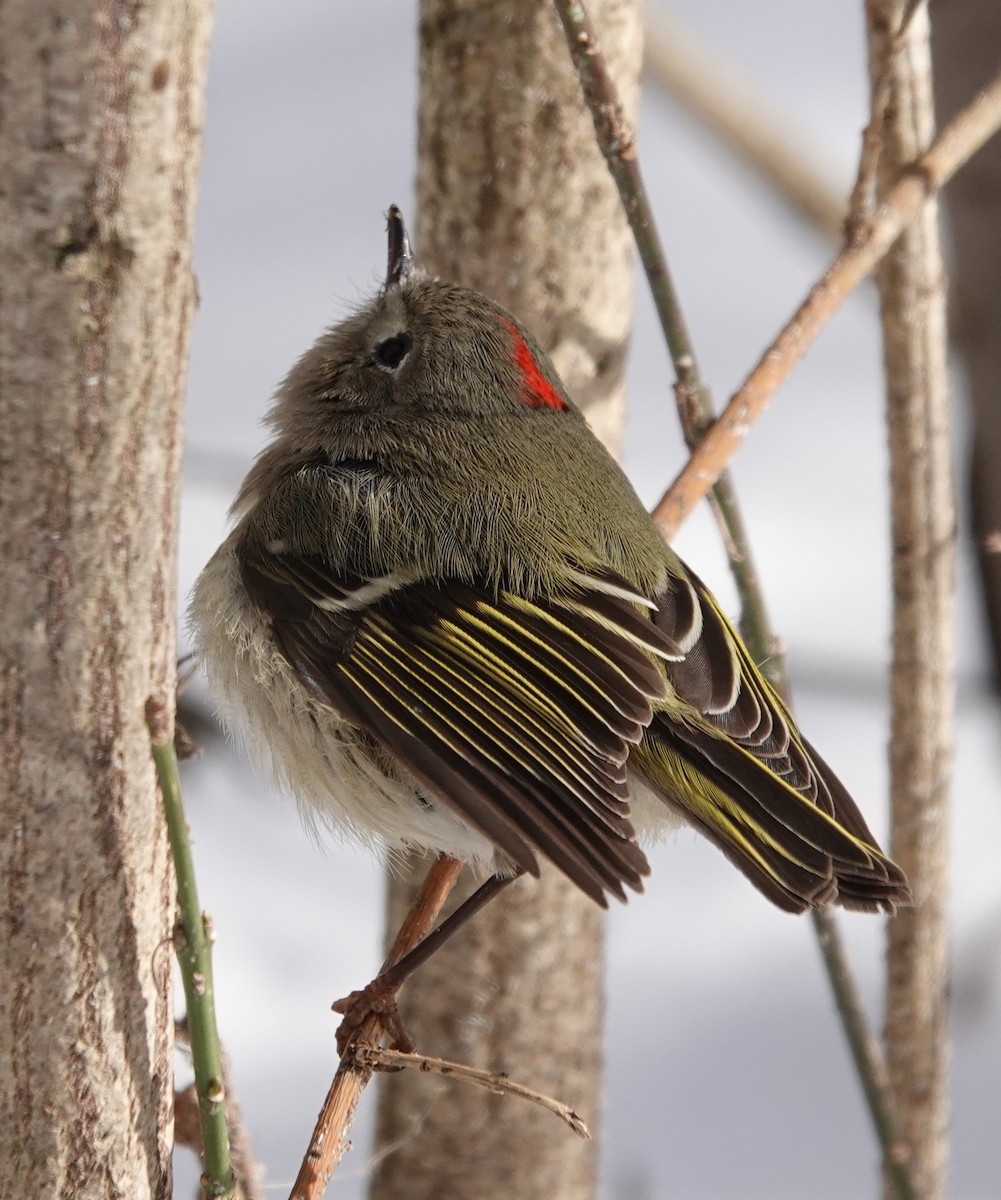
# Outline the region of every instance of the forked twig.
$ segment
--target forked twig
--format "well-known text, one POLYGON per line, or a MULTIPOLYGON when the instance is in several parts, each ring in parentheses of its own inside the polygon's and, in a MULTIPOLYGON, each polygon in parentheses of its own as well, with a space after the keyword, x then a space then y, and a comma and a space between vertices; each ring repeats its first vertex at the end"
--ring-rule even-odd
POLYGON ((849 200, 848 213, 845 223, 845 236, 848 244, 852 244, 864 236, 865 227, 872 214, 878 165, 883 145, 884 124, 890 100, 894 61, 904 51, 908 29, 917 11, 926 0, 907 0, 898 29, 890 40, 886 56, 879 70, 871 90, 870 115, 864 130, 855 183, 849 200))
POLYGON ((409 1068, 464 1080, 499 1094, 509 1094, 536 1104, 548 1110, 565 1122, 582 1139, 589 1140, 591 1135, 587 1125, 577 1113, 564 1103, 513 1081, 505 1074, 479 1069, 457 1062, 365 1044, 357 1044, 352 1051, 356 1062, 369 1069, 390 1068, 409 1068))
MULTIPOLYGON (((376 1044, 383 1031, 379 1016, 369 1015, 351 1036, 320 1112, 289 1200, 320 1200, 332 1173, 347 1147, 347 1138, 361 1094, 372 1075, 372 1068, 359 1060, 355 1049, 362 1043, 376 1044)), ((384 967, 389 967, 420 942, 432 929, 463 868, 462 862, 442 855, 432 866, 394 941, 384 967)))

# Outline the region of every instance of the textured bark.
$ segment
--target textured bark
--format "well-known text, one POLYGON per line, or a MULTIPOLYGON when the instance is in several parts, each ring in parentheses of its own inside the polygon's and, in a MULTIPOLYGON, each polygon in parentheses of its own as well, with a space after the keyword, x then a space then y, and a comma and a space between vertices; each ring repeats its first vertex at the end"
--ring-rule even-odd
MULTIPOLYGON (((944 1196, 948 1163, 948 962, 947 919, 949 790, 953 747, 955 516, 952 475, 944 276, 940 252, 937 205, 931 202, 902 235, 877 274, 882 310, 892 497, 893 592, 890 760, 892 803, 891 852, 910 877, 916 907, 901 911, 889 926, 887 1013, 887 1064, 917 1193, 925 1200, 944 1196)), ((880 178, 883 187, 929 143, 934 131, 927 10, 922 7, 912 22, 903 51, 893 59, 889 107, 884 125, 880 178)), ((897 0, 871 0, 867 6, 873 77, 886 63, 890 31, 898 28, 902 6, 897 0)), ((888 1200, 897 1194, 888 1180, 884 1190, 888 1200)))
MULTIPOLYGON (((971 483, 973 525, 985 608, 993 646, 995 687, 1001 686, 1001 469, 1001 407, 998 403, 998 382, 1001 377, 1001 305, 997 304, 1001 254, 1001 138, 995 136, 948 186, 946 195, 955 265, 952 291, 956 307, 952 338, 964 357, 972 412, 971 483)), ((1001 36, 1001 7, 996 0, 953 0, 935 8, 932 36, 936 68, 936 103, 940 122, 948 121, 996 69, 1001 36)))
POLYGON ((176 519, 181 410, 188 329, 194 306, 190 246, 208 18, 196 0, 106 3, 89 0, 6 0, 0 6, 0 589, 0 1125, 0 1196, 19 1197, 169 1197, 171 1136, 170 875, 143 707, 151 693, 173 705, 176 519))
MULTIPOLYGON (((487 5, 474 0, 424 0, 421 7, 417 252, 420 260, 442 276, 479 287, 522 316, 551 353, 567 385, 607 445, 617 449, 623 409, 623 370, 631 315, 632 257, 630 238, 567 56, 564 38, 550 6, 526 0, 487 5)), ((596 1132, 601 1102, 603 959, 601 911, 550 869, 539 882, 523 880, 496 900, 414 977, 403 996, 403 1014, 420 1050, 504 1072, 575 1107, 596 1132)), ((378 1200, 448 1196, 452 1200, 501 1194, 564 1200, 587 1198, 596 1192, 597 1142, 579 1142, 559 1121, 529 1105, 446 1080, 432 1080, 409 1072, 384 1079, 380 1094, 379 1163, 371 1193, 378 1200)), ((636 0, 607 0, 592 6, 595 23, 632 120, 635 116, 641 58, 640 7, 636 0)), ((394 930, 413 891, 410 879, 390 884, 389 929, 394 930)))

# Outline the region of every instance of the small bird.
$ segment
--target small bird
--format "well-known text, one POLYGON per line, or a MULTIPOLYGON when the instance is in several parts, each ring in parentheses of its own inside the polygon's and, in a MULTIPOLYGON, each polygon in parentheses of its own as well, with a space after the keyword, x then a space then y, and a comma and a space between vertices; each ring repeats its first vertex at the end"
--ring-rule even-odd
POLYGON ((389 209, 389 262, 385 285, 360 311, 324 333, 288 373, 268 419, 275 437, 250 470, 234 505, 235 526, 197 581, 190 613, 197 646, 225 723, 246 735, 254 752, 308 813, 389 850, 415 849, 448 854, 501 877, 538 872, 540 853, 599 904, 641 889, 650 866, 636 838, 683 819, 704 834, 777 906, 791 912, 828 904, 887 913, 911 901, 906 878, 881 850, 844 786, 809 744, 704 584, 667 546, 622 471, 587 426, 542 348, 515 316, 478 292, 435 278, 415 267, 401 213, 389 209))

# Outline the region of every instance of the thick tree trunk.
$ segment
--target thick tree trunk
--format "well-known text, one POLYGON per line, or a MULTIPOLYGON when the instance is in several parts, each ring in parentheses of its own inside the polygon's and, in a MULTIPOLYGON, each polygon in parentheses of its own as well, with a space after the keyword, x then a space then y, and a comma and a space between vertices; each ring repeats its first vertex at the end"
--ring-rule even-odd
POLYGON ((169 1197, 172 1099, 170 986, 172 886, 143 708, 152 694, 173 706, 176 518, 181 413, 188 331, 194 305, 190 248, 208 21, 206 6, 190 0, 111 4, 88 0, 9 0, 0 6, 0 597, 0 914, 0 1194, 4 1197, 169 1197))
MULTIPOLYGON (((910 879, 916 906, 901 911, 889 925, 887 1012, 887 1065, 917 1193, 925 1200, 944 1196, 948 1164, 948 952, 947 921, 950 781, 953 749, 955 528, 944 275, 939 238, 937 205, 932 201, 900 237, 876 275, 881 299, 892 497, 893 597, 890 758, 892 804, 891 851, 910 879)), ((920 8, 912 21, 901 51, 891 59, 889 103, 882 133, 881 188, 930 144, 934 131, 927 9, 920 8)), ((904 5, 900 0, 868 0, 867 9, 873 78, 885 68, 893 31, 898 29, 904 5)), ((888 1178, 884 1192, 889 1200, 897 1194, 888 1178)))
MULTIPOLYGON (((617 449, 623 409, 623 373, 631 313, 632 259, 630 238, 569 63, 562 32, 549 5, 526 0, 484 6, 476 0, 424 0, 420 9, 421 58, 417 246, 420 260, 442 276, 479 287, 524 318, 551 353, 566 383, 606 443, 617 449)), ((540 882, 521 881, 494 902, 412 979, 403 998, 403 1014, 421 1050, 505 1072, 574 1106, 596 1128, 600 1114, 603 991, 601 911, 549 869, 540 882)), ((407 1073, 382 1081, 379 1124, 380 1162, 371 1194, 378 1200, 448 1196, 452 1200, 503 1194, 550 1200, 582 1200, 596 1192, 596 1142, 578 1142, 558 1121, 517 1100, 407 1073)), ((632 120, 635 116, 641 58, 640 6, 636 0, 605 0, 592 6, 597 27, 632 120)), ((393 931, 413 890, 410 879, 390 884, 389 927, 393 931)))

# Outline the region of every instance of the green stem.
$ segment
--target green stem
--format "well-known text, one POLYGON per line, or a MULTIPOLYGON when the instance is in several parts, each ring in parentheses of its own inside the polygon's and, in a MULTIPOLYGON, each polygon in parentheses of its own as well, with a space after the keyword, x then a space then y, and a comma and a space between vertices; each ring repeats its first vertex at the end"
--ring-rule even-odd
POLYGON ((205 1197, 232 1197, 236 1183, 232 1166, 225 1112, 225 1091, 221 1049, 215 1016, 211 958, 211 925, 199 905, 194 869, 180 789, 177 759, 170 725, 161 706, 151 699, 146 710, 152 741, 152 752, 161 789, 177 883, 179 919, 174 932, 174 944, 183 982, 203 1144, 204 1170, 201 1182, 205 1197))
MULTIPOLYGON (((616 185, 641 258, 676 373, 676 400, 687 444, 694 449, 716 416, 710 390, 703 381, 659 238, 637 158, 635 143, 583 3, 578 0, 554 0, 601 148, 616 185)), ((881 1048, 867 1026, 857 984, 850 969, 837 927, 831 915, 814 909, 814 922, 825 966, 888 1173, 894 1181, 901 1200, 915 1200, 916 1195, 897 1134, 881 1048)), ((771 682, 781 691, 787 691, 784 668, 779 658, 734 490, 727 472, 722 473, 713 488, 713 510, 722 533, 742 606, 741 631, 754 659, 766 667, 771 682)))

